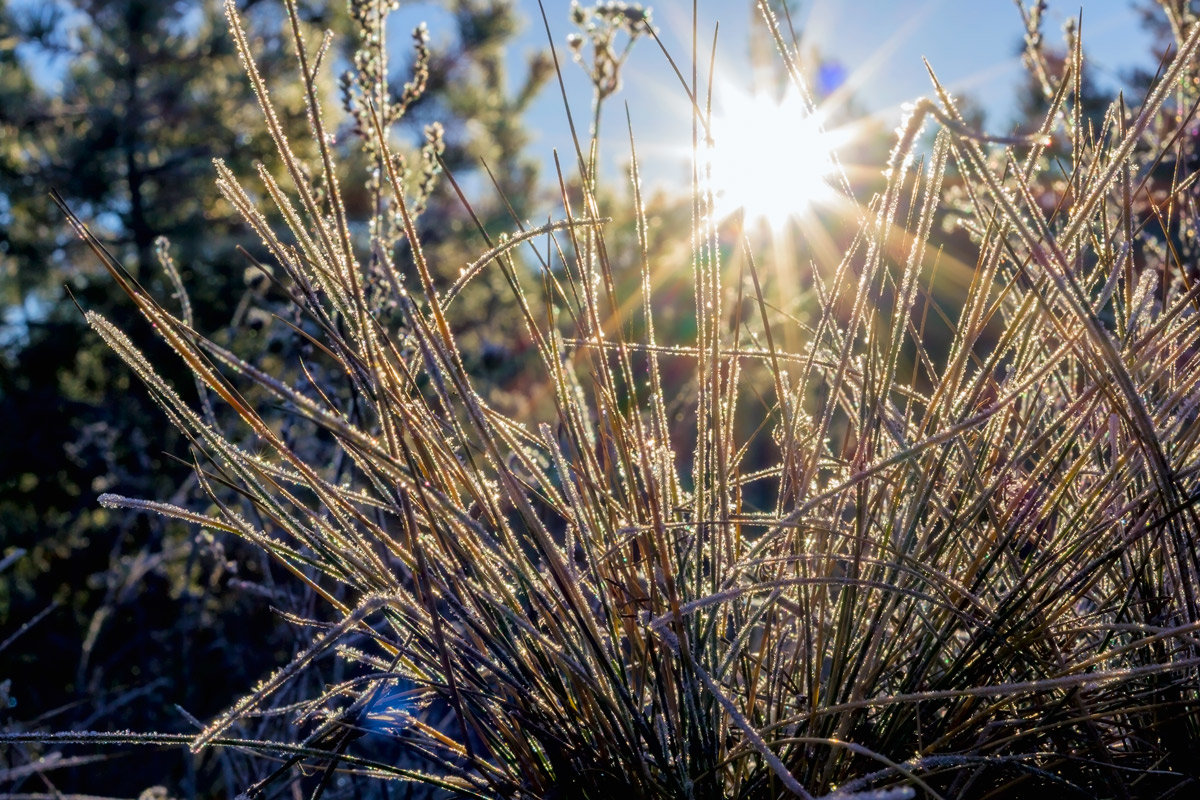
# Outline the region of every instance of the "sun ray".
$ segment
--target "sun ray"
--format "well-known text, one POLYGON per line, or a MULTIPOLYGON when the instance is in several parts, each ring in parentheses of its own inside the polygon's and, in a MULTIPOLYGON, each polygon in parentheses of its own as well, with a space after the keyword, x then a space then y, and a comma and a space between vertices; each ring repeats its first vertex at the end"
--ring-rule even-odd
POLYGON ((835 195, 830 182, 836 171, 834 151, 845 137, 839 131, 827 131, 820 111, 810 113, 799 93, 790 90, 780 98, 760 93, 751 94, 729 86, 721 86, 719 110, 712 120, 711 146, 708 153, 710 180, 716 215, 721 218, 742 209, 748 222, 766 222, 774 231, 815 205, 829 200, 835 195))

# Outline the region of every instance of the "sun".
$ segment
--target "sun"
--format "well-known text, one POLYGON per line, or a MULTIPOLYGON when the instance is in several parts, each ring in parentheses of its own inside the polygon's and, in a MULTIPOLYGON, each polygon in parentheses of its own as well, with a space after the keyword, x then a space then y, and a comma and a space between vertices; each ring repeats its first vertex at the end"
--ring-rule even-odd
POLYGON ((716 216, 723 217, 743 209, 747 221, 762 220, 776 230, 817 204, 830 200, 835 194, 830 182, 835 171, 834 151, 841 137, 824 129, 820 112, 810 113, 799 93, 791 90, 781 98, 763 94, 752 94, 724 86, 718 97, 719 109, 712 119, 709 161, 716 216))

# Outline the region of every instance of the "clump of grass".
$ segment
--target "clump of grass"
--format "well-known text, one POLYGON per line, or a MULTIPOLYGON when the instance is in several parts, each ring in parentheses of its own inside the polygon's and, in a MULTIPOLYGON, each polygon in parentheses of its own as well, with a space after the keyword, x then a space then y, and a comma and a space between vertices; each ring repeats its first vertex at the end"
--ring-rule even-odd
MULTIPOLYGON (((491 242, 453 284, 423 255, 415 215, 436 176, 436 134, 412 176, 387 134, 400 109, 379 82, 344 81, 373 178, 376 219, 365 235, 346 221, 331 125, 319 104, 315 63, 290 0, 286 4, 320 161, 311 172, 293 157, 231 1, 230 26, 292 185, 283 188, 262 170, 263 203, 220 164, 220 189, 267 244, 279 286, 295 302, 295 335, 310 351, 267 369, 221 347, 142 290, 77 223, 138 309, 189 366, 220 412, 193 410, 110 321, 91 313, 88 322, 130 364, 192 444, 209 507, 196 510, 108 495, 104 504, 158 512, 255 543, 325 603, 312 645, 189 740, 192 747, 241 746, 288 758, 283 766, 245 789, 257 797, 302 763, 318 767, 314 793, 325 791, 335 768, 476 797, 684 798, 1021 796, 1046 787, 1083 796, 1150 797, 1193 789, 1200 726, 1197 519, 1200 382, 1197 270, 1172 245, 1196 225, 1195 174, 1185 171, 1180 132, 1190 125, 1200 28, 1195 23, 1137 113, 1116 102, 1097 126, 1077 112, 1082 55, 1078 40, 1057 74, 1032 43, 1029 58, 1045 85, 1050 111, 1032 136, 994 142, 970 130, 941 86, 898 131, 883 190, 860 206, 858 227, 832 273, 808 278, 810 320, 780 314, 747 239, 736 257, 722 249, 705 190, 695 191, 692 263, 653 263, 634 157, 632 210, 641 260, 636 302, 619 294, 608 221, 597 212, 593 148, 574 145, 587 180, 563 185, 563 218, 491 242), (455 340, 455 294, 482 269, 505 275, 535 354, 526 380, 552 397, 544 418, 509 419, 487 403, 455 340), (928 292, 937 257, 929 243, 936 219, 952 219, 971 234, 974 257, 957 308, 942 308, 928 292), (343 677, 284 709, 300 723, 298 743, 246 740, 237 729, 267 713, 289 685, 336 657, 343 677), (655 275, 665 269, 693 273, 695 338, 669 343, 655 327, 655 275), (939 129, 928 157, 914 169, 914 146, 924 125, 939 129), (405 752, 402 762, 380 759, 370 743, 384 735, 405 752), (942 315, 949 342, 937 348, 924 332, 930 316, 942 315), (527 247, 541 284, 532 288, 518 249, 527 247)), ((792 52, 764 3, 764 16, 786 60, 792 52)))

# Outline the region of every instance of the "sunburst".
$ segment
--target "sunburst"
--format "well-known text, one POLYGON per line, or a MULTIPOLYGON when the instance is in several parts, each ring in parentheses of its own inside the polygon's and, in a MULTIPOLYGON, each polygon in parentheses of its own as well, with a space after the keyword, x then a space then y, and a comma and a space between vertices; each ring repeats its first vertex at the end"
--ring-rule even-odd
POLYGON ((712 120, 711 143, 708 154, 710 182, 717 216, 722 217, 742 209, 748 221, 764 221, 776 230, 813 207, 834 198, 835 193, 831 182, 836 172, 835 151, 843 137, 839 132, 826 130, 821 111, 811 111, 798 92, 788 91, 782 98, 760 93, 747 93, 731 87, 722 87, 718 97, 720 105, 712 120))

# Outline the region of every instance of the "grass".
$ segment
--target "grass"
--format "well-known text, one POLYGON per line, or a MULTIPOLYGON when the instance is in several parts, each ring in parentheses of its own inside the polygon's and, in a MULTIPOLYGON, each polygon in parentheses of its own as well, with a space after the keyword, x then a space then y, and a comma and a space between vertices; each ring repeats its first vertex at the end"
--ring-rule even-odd
MULTIPOLYGON (((439 134, 432 132, 415 169, 394 151, 387 131, 413 98, 390 98, 364 66, 347 96, 365 163, 374 164, 374 220, 366 232, 346 218, 331 119, 319 105, 318 62, 289 0, 285 2, 320 162, 304 166, 292 154, 232 2, 230 26, 291 184, 281 187, 262 169, 258 197, 219 163, 220 190, 265 243, 275 290, 291 299, 292 349, 254 364, 215 342, 143 290, 72 217, 141 314, 190 366, 206 399, 198 411, 163 381, 115 323, 89 312, 90 325, 123 357, 194 446, 196 473, 208 499, 191 509, 106 494, 104 504, 160 513, 254 543, 319 599, 310 646, 194 735, 62 734, 61 741, 241 748, 278 758, 242 790, 258 797, 296 780, 316 797, 339 786, 334 771, 427 785, 436 796, 537 798, 1016 797, 1051 790, 1082 797, 1168 797, 1195 791, 1200 728, 1200 567, 1197 544, 1200 275, 1181 249, 1197 222, 1195 174, 1186 168, 1200 26, 1193 24, 1138 112, 1119 102, 1091 123, 1079 107, 1082 50, 1077 38, 1060 69, 1033 43, 1026 60, 1046 85, 1048 113, 1031 136, 995 141, 970 130, 941 86, 898 131, 880 193, 853 201, 855 227, 834 263, 784 287, 755 256, 751 238, 711 216, 698 146, 690 264, 657 261, 633 163, 632 242, 599 209, 594 140, 574 143, 583 180, 562 181, 562 218, 494 241, 481 229, 483 256, 463 271, 427 260, 418 235, 419 212, 435 180, 439 134), (522 367, 522 387, 547 399, 520 419, 499 412, 457 342, 457 294, 486 269, 505 277, 532 356, 522 367), (691 276, 693 335, 679 341, 660 324, 657 290, 666 271, 691 276), (941 222, 971 236, 961 293, 934 295, 941 222), (292 742, 252 735, 257 721, 283 715, 297 723, 292 742), (915 161, 919 133, 937 129, 930 153, 915 161)), ((647 32, 639 16, 600 10, 592 35, 647 32)), ((802 80, 778 20, 763 12, 793 81, 802 80)), ((614 64, 596 66, 595 128, 614 64)), ((701 140, 708 111, 694 109, 701 140)))

